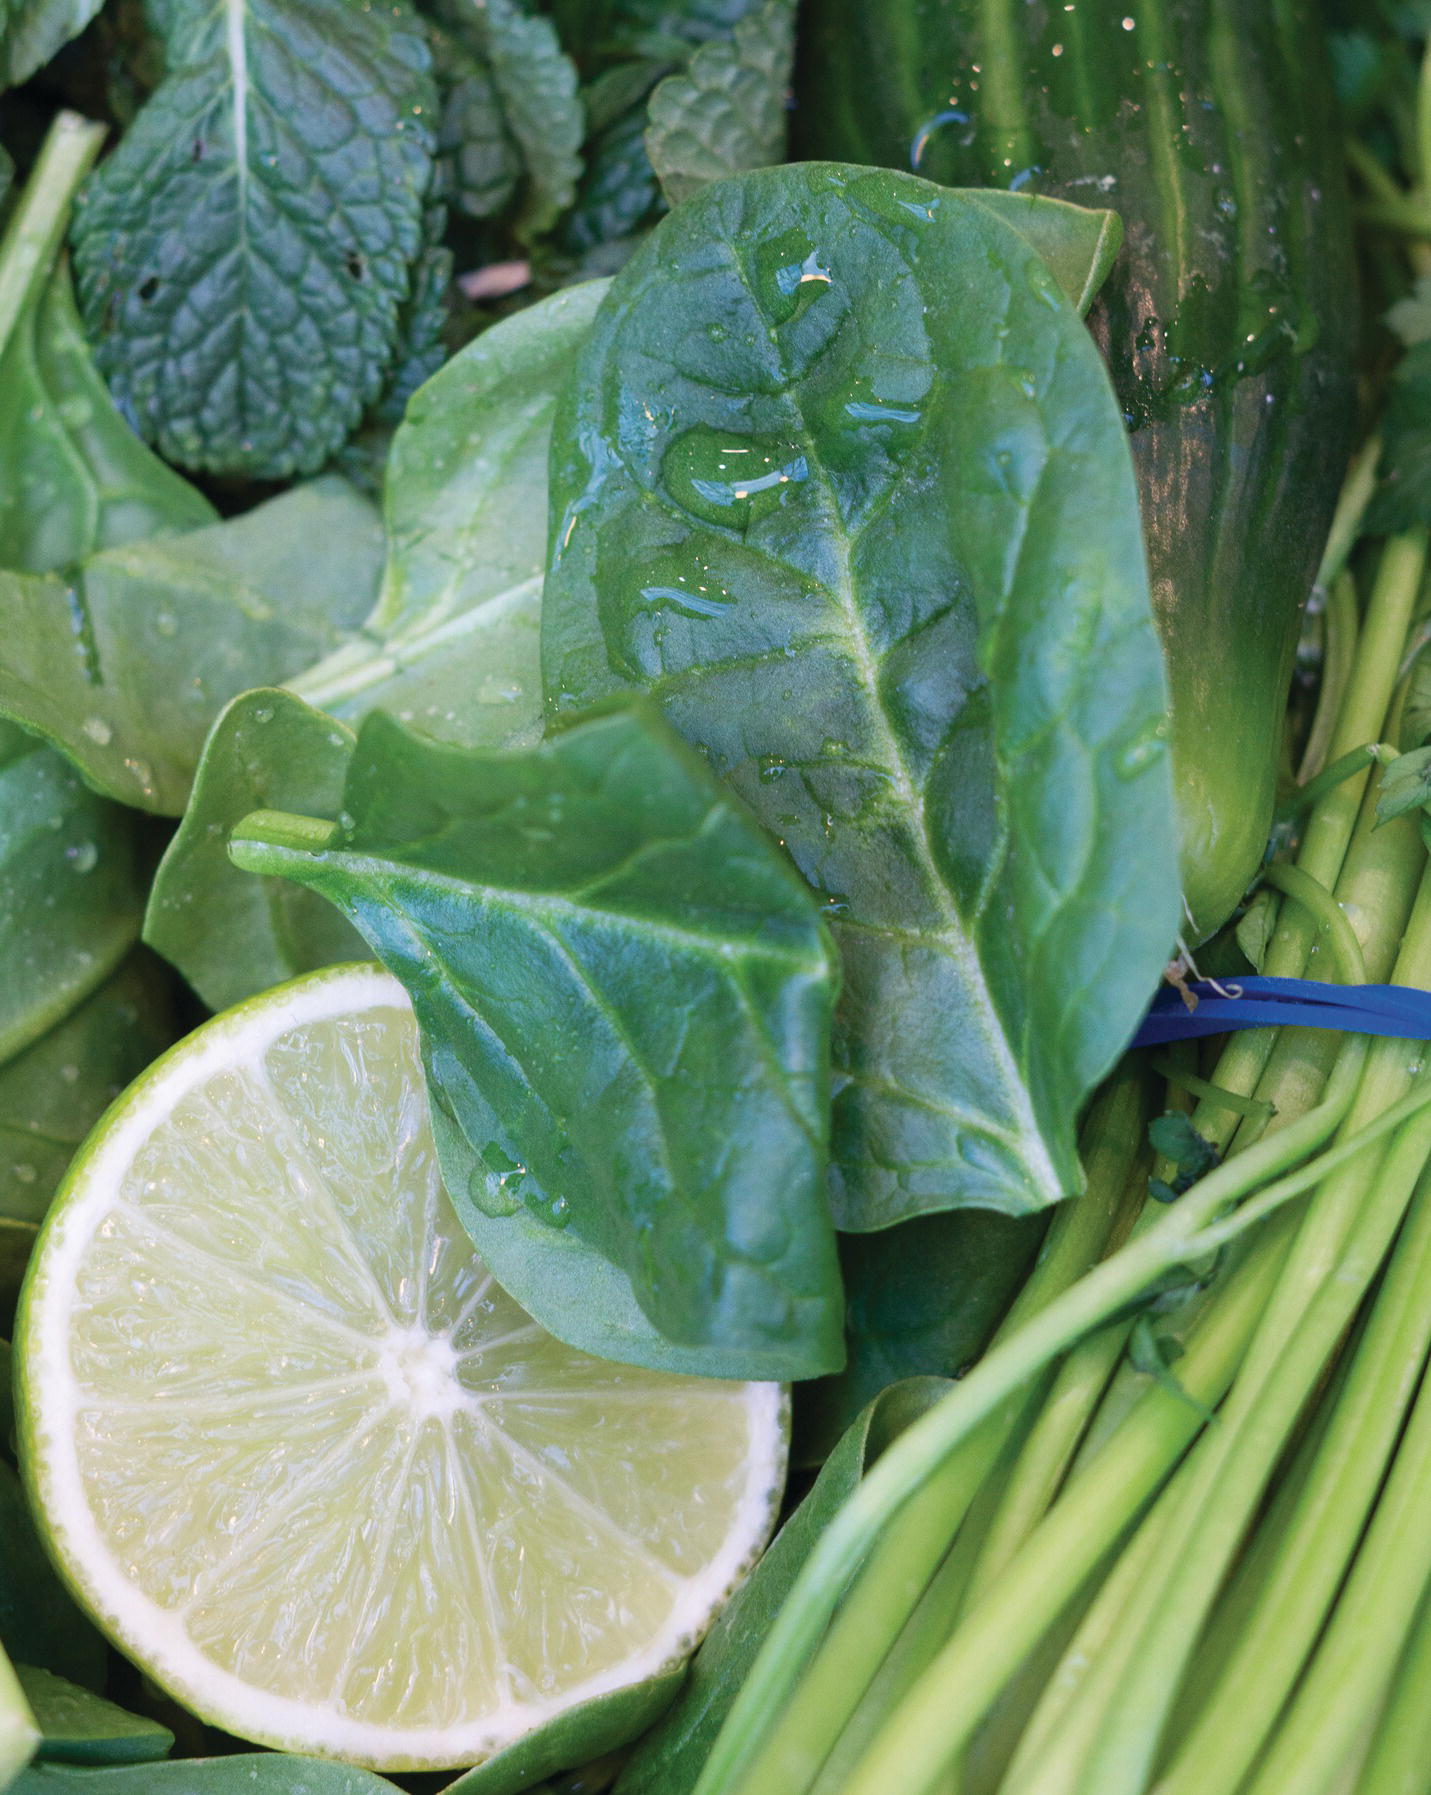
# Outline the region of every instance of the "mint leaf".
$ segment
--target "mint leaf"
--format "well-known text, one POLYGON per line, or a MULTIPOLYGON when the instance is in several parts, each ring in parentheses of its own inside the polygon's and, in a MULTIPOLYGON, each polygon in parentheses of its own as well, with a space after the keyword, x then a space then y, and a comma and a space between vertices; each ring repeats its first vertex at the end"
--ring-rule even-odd
MULTIPOLYGON (((21 84, 51 60, 61 47, 82 31, 99 11, 103 0, 0 0, 0 90, 21 84)), ((0 194, 5 182, 0 179, 0 194)))
MULTIPOLYGON (((842 1225, 862 1231, 964 1203, 1024 1213, 1080 1188, 1074 1124, 1084 1097, 1120 1054, 1154 991, 1177 931, 1180 903, 1162 663, 1147 587, 1136 490, 1122 417, 1082 320, 1062 295, 1074 258, 1039 254, 1002 207, 904 175, 809 163, 739 176, 704 188, 659 224, 613 282, 567 386, 553 435, 553 550, 543 601, 543 680, 553 710, 576 709, 618 689, 647 689, 779 839, 824 905, 846 975, 835 1036, 834 1198, 842 1225)), ((1056 226, 1095 258, 1106 252, 1100 216, 1028 204, 1044 251, 1056 226)))
POLYGON ((410 991, 421 1029, 443 1176, 465 1225, 502 1286, 561 1340, 611 1358, 713 1376, 790 1380, 840 1365, 843 1304, 825 1186, 833 958, 807 891, 757 824, 656 716, 639 709, 590 718, 521 753, 487 754, 431 743, 377 712, 361 726, 338 828, 315 850, 311 823, 260 812, 237 830, 230 852, 243 869, 294 878, 333 901, 410 991))
POLYGON ((645 140, 649 158, 668 200, 674 205, 712 179, 779 162, 784 154, 786 131, 785 101, 794 55, 794 0, 766 0, 765 4, 735 25, 730 41, 712 40, 696 50, 685 70, 662 81, 651 95, 645 140))
POLYGON ((507 128, 503 107, 489 66, 465 45, 434 28, 433 37, 434 62, 442 97, 439 143, 444 194, 458 211, 475 218, 493 217, 504 209, 513 197, 524 170, 521 155, 507 128))
POLYGON ((80 199, 74 225, 77 276, 84 319, 100 366, 126 415, 168 458, 186 466, 267 479, 314 471, 338 448, 382 389, 397 350, 413 264, 422 249, 424 203, 431 180, 436 105, 421 28, 403 3, 361 7, 346 0, 235 0, 223 9, 192 0, 170 0, 162 12, 170 72, 80 199))

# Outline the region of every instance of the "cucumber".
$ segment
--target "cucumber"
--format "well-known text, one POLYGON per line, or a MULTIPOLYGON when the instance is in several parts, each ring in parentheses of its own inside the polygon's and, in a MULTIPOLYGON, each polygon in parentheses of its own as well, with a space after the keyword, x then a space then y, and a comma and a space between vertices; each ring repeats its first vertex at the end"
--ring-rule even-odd
POLYGON ((1351 447, 1356 306, 1351 231, 1318 6, 1303 0, 840 0, 805 0, 793 153, 910 168, 948 185, 1005 186, 1118 209, 1126 243, 1090 317, 1126 415, 1140 486, 1152 588, 1169 665, 1188 945, 1206 938, 1232 913, 1262 860, 1274 801, 1280 741, 1299 628, 1351 447))

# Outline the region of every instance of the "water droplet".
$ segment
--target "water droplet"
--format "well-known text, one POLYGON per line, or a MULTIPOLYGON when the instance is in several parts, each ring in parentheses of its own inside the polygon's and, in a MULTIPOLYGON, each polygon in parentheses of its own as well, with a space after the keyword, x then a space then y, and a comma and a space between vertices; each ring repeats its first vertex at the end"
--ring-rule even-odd
POLYGON ((761 243, 757 248, 754 258, 758 279, 757 296, 777 327, 797 321, 815 301, 829 291, 833 283, 832 276, 819 251, 803 231, 793 228, 761 243))
POLYGON ((37 1178, 37 1172, 35 1167, 27 1163, 17 1163, 12 1166, 13 1175, 18 1182, 25 1185, 33 1184, 37 1178))
POLYGON ((72 870, 80 874, 87 874, 94 870, 99 860, 99 853, 95 843, 88 841, 82 841, 66 848, 65 857, 72 870))
POLYGON ((82 726, 84 735, 101 747, 108 746, 113 740, 113 728, 102 719, 97 717, 86 719, 82 726))
POLYGON ((253 722, 260 725, 265 724, 273 719, 275 713, 273 707, 268 705, 264 705, 255 708, 251 713, 253 722))
POLYGON ((726 614, 734 608, 733 602, 728 599, 714 597, 704 588, 693 589, 687 586, 653 586, 641 587, 641 597, 649 603, 673 606, 692 616, 710 618, 726 614))
POLYGON ((549 1219, 554 1226, 562 1228, 568 1225, 571 1220, 571 1212, 569 1200, 564 1196, 559 1195, 551 1201, 548 1211, 549 1219))
POLYGON ((917 424, 923 415, 918 408, 900 407, 865 401, 849 401, 844 408, 846 415, 860 422, 917 424))
POLYGON ((666 452, 661 478, 677 502, 703 521, 742 530, 780 506, 790 486, 798 486, 808 478, 808 460, 798 448, 774 439, 738 436, 701 426, 685 433, 666 452))
POLYGON ((1121 779, 1130 780, 1138 776, 1156 762, 1165 752, 1166 725, 1160 721, 1156 726, 1145 730, 1117 749, 1114 756, 1114 770, 1121 779))
POLYGON ((77 1064, 65 1064, 61 1069, 61 1077, 67 1084, 74 1084, 78 1082, 80 1075, 80 1070, 77 1064))
MULTIPOLYGON (((917 173, 927 151, 930 139, 935 133, 951 123, 969 124, 969 114, 955 108, 947 108, 935 114, 921 125, 915 133, 910 145, 909 158, 910 168, 917 173)), ((915 210, 911 204, 908 209, 915 210)))
POLYGON ((160 611, 154 615, 153 622, 156 633, 169 639, 176 635, 178 627, 177 619, 172 612, 160 611))
POLYGON ((355 817, 346 810, 341 810, 336 819, 338 827, 345 832, 351 832, 355 827, 355 817))

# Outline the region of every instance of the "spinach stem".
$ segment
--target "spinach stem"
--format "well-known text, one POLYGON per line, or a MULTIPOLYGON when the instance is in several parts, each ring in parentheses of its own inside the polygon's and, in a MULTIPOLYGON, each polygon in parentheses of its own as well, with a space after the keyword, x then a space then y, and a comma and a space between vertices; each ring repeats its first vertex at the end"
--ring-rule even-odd
POLYGON ((1371 1748, 1357 1785, 1358 1795, 1415 1795, 1425 1789, 1427 1764, 1431 1764, 1431 1704, 1425 1697, 1431 1685, 1431 1591, 1427 1591, 1414 1621, 1384 1710, 1379 1719, 1371 1748))
POLYGON ((1386 765, 1397 756, 1397 750, 1388 744, 1373 742, 1354 749, 1326 767, 1313 778, 1290 793, 1277 806, 1277 818, 1282 821, 1289 821, 1316 804, 1334 787, 1374 764, 1386 765))
POLYGON ((5 348, 18 319, 49 275, 64 238, 74 194, 93 163, 105 135, 105 128, 67 110, 57 114, 43 142, 31 177, 25 185, 0 244, 0 354, 5 348))
POLYGON ((1359 626, 1357 586, 1350 572, 1343 569, 1333 577, 1328 587, 1324 617, 1324 645, 1319 690, 1314 716, 1298 774, 1303 789, 1318 775, 1326 763, 1327 750, 1355 660, 1359 626))

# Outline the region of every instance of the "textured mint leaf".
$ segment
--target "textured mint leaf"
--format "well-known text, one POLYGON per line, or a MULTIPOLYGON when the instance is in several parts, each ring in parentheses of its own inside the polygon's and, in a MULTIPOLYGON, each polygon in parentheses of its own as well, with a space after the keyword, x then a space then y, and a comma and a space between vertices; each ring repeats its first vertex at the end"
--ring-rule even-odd
POLYGON ((355 740, 352 731, 283 690, 259 689, 239 695, 220 715, 205 744, 186 811, 155 875, 144 920, 144 940, 176 967, 211 1010, 218 1011, 308 970, 369 957, 362 939, 331 905, 289 880, 243 875, 228 859, 228 842, 233 829, 256 809, 326 815, 338 812, 355 740))
POLYGON ((374 413, 380 423, 399 423, 414 392, 436 373, 446 359, 445 331, 448 323, 448 295, 452 279, 453 255, 442 241, 446 225, 446 207, 439 205, 428 208, 426 243, 413 269, 411 289, 400 314, 396 357, 384 391, 374 413))
POLYGON ((840 1364, 842 1303, 825 1184, 832 957, 808 893, 752 819, 655 715, 636 710, 588 719, 526 751, 497 756, 432 743, 377 712, 361 726, 339 825, 323 847, 291 820, 260 812, 237 830, 230 851, 242 868, 296 879, 334 901, 411 993, 420 1027, 444 1178, 463 1221, 500 1283, 559 1339, 612 1358, 714 1376, 789 1380, 840 1364))
MULTIPOLYGON (((61 48, 84 29, 99 11, 103 0, 0 0, 0 90, 19 85, 50 61, 61 48)), ((0 193, 5 184, 0 179, 0 193)))
POLYGON ((71 581, 0 572, 0 711, 59 746, 96 790, 140 808, 176 815, 182 811, 208 728, 230 698, 251 687, 278 683, 331 651, 370 611, 379 582, 382 533, 370 506, 346 482, 330 477, 284 494, 241 516, 184 535, 150 539, 90 557, 71 581))
POLYGON ((364 7, 345 0, 236 0, 222 8, 196 0, 173 0, 162 11, 170 73, 91 182, 76 211, 74 237, 80 302, 97 359, 123 411, 168 458, 185 466, 269 478, 314 471, 337 449, 381 391, 396 353, 413 264, 423 247, 423 212, 432 173, 436 104, 423 34, 404 3, 364 7))
POLYGON ((786 148, 786 97, 794 56, 794 0, 766 0, 765 4, 735 25, 729 41, 714 40, 697 49, 685 70, 662 81, 651 95, 645 141, 649 157, 667 199, 674 205, 711 180, 781 161, 786 148))
POLYGON ((217 520, 210 502, 148 449, 119 414, 96 368, 76 315, 68 270, 58 268, 36 304, 20 318, 0 359, 0 566, 36 573, 68 567, 96 551, 160 535, 192 530, 217 520))
MULTIPOLYGON (((438 15, 487 76, 500 111, 503 132, 520 156, 524 182, 521 225, 530 236, 548 231, 572 201, 582 172, 581 147, 586 131, 576 68, 563 50, 551 20, 528 12, 515 0, 445 0, 438 15)), ((484 109, 470 120, 480 151, 473 178, 486 173, 495 187, 500 177, 494 121, 484 109)), ((467 98, 475 106, 486 99, 474 88, 467 98)))
POLYGON ((1082 1100, 1122 1050, 1155 988, 1178 927, 1179 893, 1162 665, 1147 588, 1135 485, 1122 420, 1088 333, 1029 241, 979 200, 902 175, 811 164, 745 175, 704 189, 662 222, 613 283, 569 383, 553 436, 553 551, 543 606, 543 680, 554 708, 579 707, 619 688, 647 688, 783 843, 823 903, 842 953, 846 983, 836 1024, 835 1195, 840 1225, 863 1230, 962 1203, 1027 1212, 1080 1188, 1074 1128, 1082 1100))
POLYGON ((642 224, 661 200, 659 186, 645 146, 645 107, 603 129, 589 147, 587 168, 572 211, 564 225, 564 241, 579 254, 627 237, 642 224))
POLYGON ((590 283, 565 290, 493 326, 465 348, 416 394, 391 446, 384 484, 387 561, 378 604, 357 635, 328 658, 286 682, 309 704, 352 722, 380 707, 438 738, 486 748, 534 741, 541 727, 539 624, 548 509, 547 474, 552 419, 560 386, 589 329, 605 284, 590 283))

